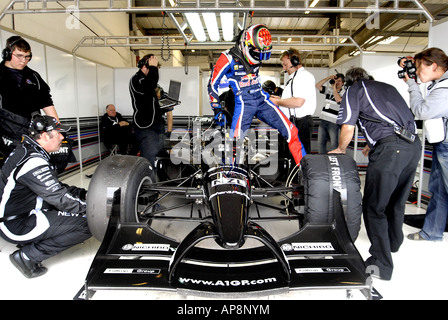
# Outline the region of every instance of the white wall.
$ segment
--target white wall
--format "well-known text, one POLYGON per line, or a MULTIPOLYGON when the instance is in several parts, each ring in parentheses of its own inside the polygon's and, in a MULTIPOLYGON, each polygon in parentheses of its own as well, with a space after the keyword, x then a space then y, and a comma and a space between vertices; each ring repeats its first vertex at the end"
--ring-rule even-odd
MULTIPOLYGON (((409 102, 409 95, 407 91, 408 86, 404 82, 403 80, 398 78, 397 74, 400 68, 397 63, 399 57, 395 54, 383 53, 378 53, 372 54, 362 54, 337 64, 333 65, 331 69, 335 68, 340 72, 345 74, 347 70, 353 67, 361 67, 366 70, 369 74, 373 76, 375 80, 387 83, 395 87, 402 96, 406 102, 409 102)), ((411 53, 402 53, 402 56, 414 55, 411 53)))
MULTIPOLYGON (((373 76, 375 80, 387 83, 395 87, 402 96, 407 103, 409 103, 409 99, 408 86, 402 79, 398 78, 397 74, 399 70, 401 70, 397 63, 399 57, 395 54, 379 53, 374 54, 363 54, 362 61, 361 65, 369 74, 373 76)), ((414 55, 411 53, 403 53, 402 56, 414 55)))
POLYGON ((429 47, 437 47, 445 51, 446 54, 448 54, 448 42, 446 38, 447 38, 448 28, 448 18, 439 21, 431 26, 429 30, 429 47))

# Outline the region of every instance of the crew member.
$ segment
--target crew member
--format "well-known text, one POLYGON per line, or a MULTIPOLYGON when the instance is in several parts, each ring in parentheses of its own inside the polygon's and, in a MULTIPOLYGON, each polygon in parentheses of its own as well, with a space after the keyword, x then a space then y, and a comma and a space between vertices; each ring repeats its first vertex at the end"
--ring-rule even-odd
POLYGON ((283 52, 280 58, 284 71, 290 76, 280 97, 275 96, 271 97, 271 101, 278 105, 284 114, 289 117, 298 129, 300 140, 304 146, 306 153, 311 153, 311 141, 313 129, 313 120, 312 116, 316 108, 316 99, 315 78, 302 64, 298 50, 292 48, 283 52))
POLYGON ((67 132, 70 128, 63 125, 52 117, 39 115, 32 120, 29 131, 29 136, 25 135, 22 143, 10 154, 1 171, 0 188, 0 234, 6 241, 21 245, 21 248, 10 255, 11 262, 29 279, 43 275, 47 270, 41 262, 87 239, 91 236, 85 215, 86 209, 86 190, 72 186, 65 185, 58 180, 56 169, 50 160, 49 153, 59 150, 63 137, 61 132, 67 132))
POLYGON ((369 156, 363 199, 363 215, 366 228, 371 244, 369 251, 371 255, 366 262, 366 266, 377 266, 370 271, 384 280, 391 280, 393 269, 392 252, 398 252, 404 238, 402 228, 404 218, 405 208, 421 153, 421 143, 418 137, 413 114, 400 94, 393 86, 379 81, 369 80, 369 76, 363 68, 352 68, 346 72, 346 84, 350 86, 342 100, 337 123, 342 125, 338 148, 328 153, 345 153, 348 146, 353 137, 357 122, 365 134, 367 145, 364 153, 369 156))

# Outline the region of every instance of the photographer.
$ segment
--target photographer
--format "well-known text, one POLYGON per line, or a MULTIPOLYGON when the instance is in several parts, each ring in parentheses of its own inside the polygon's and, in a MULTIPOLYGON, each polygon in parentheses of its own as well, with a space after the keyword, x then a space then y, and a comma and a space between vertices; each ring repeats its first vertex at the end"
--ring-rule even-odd
POLYGON ((281 97, 283 90, 282 88, 277 86, 273 81, 269 80, 268 80, 264 82, 261 88, 272 96, 277 96, 281 97))
POLYGON ((321 80, 315 85, 321 94, 324 94, 326 98, 325 105, 321 111, 319 128, 318 129, 318 143, 319 153, 327 153, 327 142, 330 142, 330 151, 338 147, 339 126, 336 124, 339 107, 343 95, 345 91, 343 87, 345 78, 343 74, 337 73, 338 74, 329 76, 321 80), (329 81, 330 86, 323 85, 328 81, 329 81))
MULTIPOLYGON (((409 85, 410 101, 410 107, 416 118, 423 120, 442 118, 445 123, 448 116, 448 58, 444 51, 438 48, 429 48, 418 54, 412 59, 416 67, 416 73, 419 79, 423 83, 432 82, 427 88, 426 98, 424 98, 417 83, 406 74, 404 80, 409 85)), ((442 241, 447 220, 448 208, 448 141, 444 140, 433 144, 432 165, 428 187, 432 195, 426 211, 425 221, 421 231, 407 236, 412 240, 425 240, 442 241)), ((446 123, 444 128, 440 128, 446 130, 446 123)))
POLYGON ((356 123, 361 127, 365 135, 370 150, 363 199, 363 214, 367 232, 371 245, 369 251, 371 255, 366 262, 366 266, 375 265, 378 269, 380 278, 384 280, 391 280, 393 269, 392 252, 397 252, 403 241, 403 235, 402 228, 404 217, 406 201, 409 195, 416 169, 420 158, 421 146, 413 116, 406 103, 398 91, 391 85, 377 81, 369 80, 369 76, 363 68, 353 68, 347 71, 345 79, 348 87, 341 103, 337 124, 342 125, 340 139, 338 148, 328 153, 345 153, 347 147, 352 140, 356 123))

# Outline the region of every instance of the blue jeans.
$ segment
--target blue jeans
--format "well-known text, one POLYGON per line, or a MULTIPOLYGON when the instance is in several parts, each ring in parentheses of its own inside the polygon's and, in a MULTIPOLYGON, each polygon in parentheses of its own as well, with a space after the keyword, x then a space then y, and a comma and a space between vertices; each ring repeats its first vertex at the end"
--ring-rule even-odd
POLYGON ((428 188, 432 195, 427 209, 423 228, 420 232, 420 234, 425 240, 440 241, 443 239, 443 234, 446 225, 448 212, 448 141, 438 143, 433 146, 432 166, 430 175, 428 188))
POLYGON ((325 120, 321 120, 318 130, 318 151, 320 154, 324 154, 328 152, 337 148, 338 146, 339 126, 336 124, 325 120), (330 142, 329 146, 329 150, 327 150, 327 144, 328 140, 330 142))

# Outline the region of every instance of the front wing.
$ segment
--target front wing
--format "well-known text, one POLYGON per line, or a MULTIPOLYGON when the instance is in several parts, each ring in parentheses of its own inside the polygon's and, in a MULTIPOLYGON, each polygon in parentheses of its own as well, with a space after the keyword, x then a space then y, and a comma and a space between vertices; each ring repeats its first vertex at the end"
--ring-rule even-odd
MULTIPOLYGON (((359 253, 351 240, 347 230, 339 197, 334 197, 335 219, 331 224, 307 224, 297 232, 277 242, 289 263, 290 281, 284 276, 284 270, 269 248, 262 246, 247 249, 241 248, 237 250, 214 249, 191 246, 185 256, 177 267, 175 273, 170 275, 170 263, 180 243, 159 233, 151 228, 149 224, 128 223, 124 224, 118 222, 118 212, 112 212, 107 231, 100 247, 92 263, 83 288, 75 298, 91 298, 97 290, 160 290, 202 296, 254 296, 286 293, 294 290, 317 289, 359 289, 367 299, 376 299, 381 297, 372 286, 372 279, 366 272, 366 267, 359 253)), ((112 210, 117 211, 119 206, 115 203, 112 210)))

